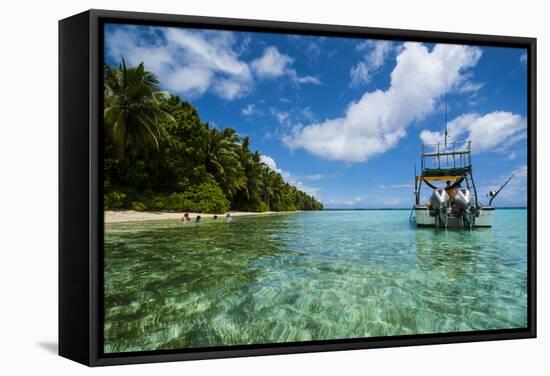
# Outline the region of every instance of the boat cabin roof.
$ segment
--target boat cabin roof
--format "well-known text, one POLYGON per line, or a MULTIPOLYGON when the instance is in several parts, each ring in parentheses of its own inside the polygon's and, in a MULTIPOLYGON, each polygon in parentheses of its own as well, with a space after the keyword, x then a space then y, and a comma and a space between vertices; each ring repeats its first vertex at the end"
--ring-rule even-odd
MULTIPOLYGON (((440 181, 441 180, 454 180, 452 179, 446 179, 449 177, 461 177, 467 174, 471 171, 471 166, 463 166, 465 167, 451 168, 423 168, 422 175, 426 178, 432 178, 441 177, 440 181)), ((437 180, 435 179, 429 179, 432 180, 437 180)))

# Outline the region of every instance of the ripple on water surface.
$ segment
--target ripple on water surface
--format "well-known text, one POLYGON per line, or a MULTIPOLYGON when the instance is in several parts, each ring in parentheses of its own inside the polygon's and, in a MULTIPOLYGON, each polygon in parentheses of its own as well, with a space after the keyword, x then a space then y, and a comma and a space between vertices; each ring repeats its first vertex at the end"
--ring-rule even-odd
POLYGON ((116 352, 366 337, 526 327, 527 323, 527 210, 496 210, 493 228, 470 231, 438 231, 431 229, 417 229, 407 223, 407 211, 332 211, 297 213, 285 215, 235 218, 231 223, 210 221, 198 225, 175 222, 151 222, 105 225, 105 352, 116 352))

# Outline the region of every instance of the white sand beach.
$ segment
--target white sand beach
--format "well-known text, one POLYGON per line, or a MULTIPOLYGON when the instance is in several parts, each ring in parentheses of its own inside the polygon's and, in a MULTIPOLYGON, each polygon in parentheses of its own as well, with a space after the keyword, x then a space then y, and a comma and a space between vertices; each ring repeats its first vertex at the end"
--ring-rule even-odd
MULTIPOLYGON (((115 211, 105 211, 104 218, 104 223, 117 223, 142 221, 165 220, 181 220, 184 214, 183 212, 179 213, 167 212, 142 212, 130 210, 115 211)), ((250 212, 230 211, 231 217, 267 215, 272 215, 293 213, 297 213, 300 211, 284 212, 275 212, 271 211, 265 212, 250 212)), ((210 219, 216 214, 220 219, 224 218, 226 213, 214 214, 196 213, 188 212, 193 221, 199 214, 202 219, 210 219)))

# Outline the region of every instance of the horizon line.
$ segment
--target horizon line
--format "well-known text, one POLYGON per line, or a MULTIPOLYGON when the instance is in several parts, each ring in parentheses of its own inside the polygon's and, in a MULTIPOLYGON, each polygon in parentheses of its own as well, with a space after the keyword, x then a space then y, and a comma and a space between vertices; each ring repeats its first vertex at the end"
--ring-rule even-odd
MULTIPOLYGON (((382 207, 378 208, 324 208, 321 210, 375 210, 411 210, 411 208, 405 208, 407 207, 400 208, 394 207, 396 208, 390 207, 382 207)), ((495 208, 502 209, 528 209, 528 207, 526 206, 498 206, 493 208, 497 209, 495 208)))

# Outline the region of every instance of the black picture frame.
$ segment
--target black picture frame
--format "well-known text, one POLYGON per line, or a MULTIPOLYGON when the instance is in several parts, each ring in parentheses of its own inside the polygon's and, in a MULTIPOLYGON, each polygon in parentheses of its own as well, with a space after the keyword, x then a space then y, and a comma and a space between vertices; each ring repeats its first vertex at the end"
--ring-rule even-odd
POLYGON ((528 338, 536 337, 536 41, 532 38, 345 26, 160 14, 98 10, 90 10, 59 21, 59 355, 90 366, 265 355, 453 343, 528 338), (315 35, 355 37, 363 38, 527 48, 528 57, 528 116, 528 328, 516 329, 369 338, 203 348, 106 354, 102 352, 103 287, 102 278, 103 215, 102 194, 102 112, 103 26, 105 22, 114 23, 139 24, 315 35))

